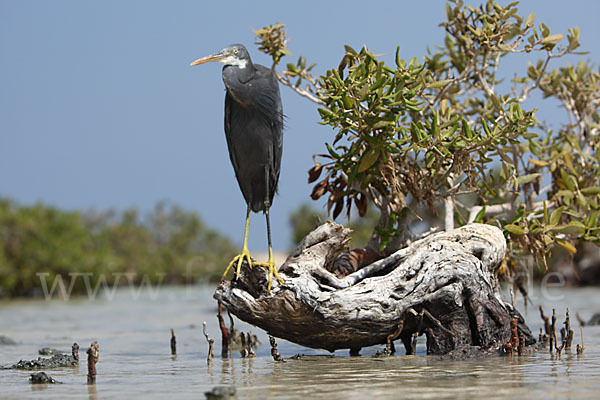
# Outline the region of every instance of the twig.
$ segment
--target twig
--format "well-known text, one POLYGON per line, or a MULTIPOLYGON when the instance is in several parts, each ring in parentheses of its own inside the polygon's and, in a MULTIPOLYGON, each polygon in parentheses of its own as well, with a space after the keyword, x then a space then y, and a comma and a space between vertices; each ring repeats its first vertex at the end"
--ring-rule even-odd
POLYGON ((98 361, 99 357, 99 347, 97 341, 91 342, 90 348, 86 352, 88 356, 87 360, 88 366, 87 384, 96 384, 96 369, 95 365, 98 361))
POLYGON ((214 359, 213 346, 214 340, 210 338, 209 337, 206 328, 206 323, 204 320, 203 325, 203 332, 206 339, 209 345, 208 355, 207 358, 210 361, 213 357, 214 359))
POLYGON ((554 346, 555 348, 556 346, 556 340, 555 321, 556 323, 555 309, 553 309, 552 321, 550 327, 551 325, 550 332, 550 337, 549 350, 551 354, 552 354, 554 346))
POLYGON ((297 87, 288 80, 286 79, 277 72, 275 72, 277 78, 279 82, 286 86, 290 88, 298 94, 302 96, 307 98, 317 104, 321 105, 325 105, 325 102, 318 98, 308 91, 297 87))
POLYGON ((525 338, 523 333, 521 333, 520 337, 519 335, 518 350, 518 355, 521 356, 523 352, 525 345, 525 338))
MULTIPOLYGON (((514 202, 507 202, 507 203, 492 205, 485 206, 485 216, 504 214, 515 210, 516 206, 514 202)), ((477 215, 484 207, 476 205, 471 207, 469 213, 468 222, 473 223, 477 215)), ((543 202, 539 201, 532 204, 532 210, 535 211, 543 206, 543 202)), ((550 207, 553 205, 547 205, 550 207)))
POLYGON ((576 313, 576 319, 577 319, 579 323, 582 327, 586 325, 586 321, 584 320, 583 319, 577 311, 576 313))
POLYGON ((422 330, 423 320, 424 310, 420 310, 422 311, 419 314, 419 321, 417 329, 413 335, 411 346, 411 354, 416 354, 416 350, 418 337, 422 330))
POLYGON ((277 345, 274 337, 270 335, 269 336, 269 340, 271 347, 271 354, 274 360, 276 361, 283 362, 285 361, 281 355, 277 352, 277 345))
POLYGON ((558 57, 564 55, 560 53, 556 55, 552 55, 549 51, 548 54, 540 71, 539 70, 539 75, 535 82, 531 86, 527 86, 523 88, 521 94, 517 99, 517 103, 523 103, 527 99, 529 92, 538 87, 541 81, 545 74, 548 65, 551 58, 558 57))
POLYGON ((386 349, 387 355, 391 355, 395 353, 395 347, 393 343, 393 340, 397 339, 398 337, 401 333, 403 329, 404 325, 404 320, 400 320, 396 330, 387 336, 386 349))
POLYGON ((556 322, 557 318, 556 315, 556 311, 557 310, 553 309, 552 322, 552 335, 554 342, 554 347, 556 351, 557 356, 560 357, 565 344, 564 340, 559 347, 558 344, 556 332, 556 322))
POLYGON ((252 331, 251 331, 247 333, 246 341, 247 349, 248 354, 247 357, 252 358, 256 356, 256 354, 252 348, 252 331))
POLYGON ((435 334, 434 336, 433 331, 431 328, 426 328, 425 327, 424 332, 426 336, 426 346, 427 354, 431 354, 436 350, 433 348, 437 346, 435 334))
POLYGON ((511 321, 511 337, 509 342, 504 345, 504 349, 507 354, 512 354, 516 348, 520 355, 522 350, 519 349, 518 322, 518 317, 515 316, 511 321))
POLYGON ((78 364, 79 362, 79 346, 75 341, 72 346, 72 355, 74 359, 78 364))
POLYGON ((579 355, 583 355, 585 347, 584 346, 584 342, 583 327, 584 326, 580 325, 581 343, 582 341, 581 346, 578 344, 577 343, 576 350, 577 354, 579 355))
POLYGON ((222 303, 218 300, 218 313, 217 315, 220 329, 222 336, 222 347, 221 358, 227 358, 229 352, 228 347, 229 349, 229 333, 224 321, 222 313, 222 303))
POLYGON ((548 344, 549 335, 543 332, 543 328, 540 327, 539 335, 538 340, 541 345, 542 345, 545 349, 548 344))
POLYGON ((242 358, 244 358, 248 357, 248 350, 246 346, 246 342, 245 335, 243 332, 240 332, 241 340, 241 348, 240 353, 242 358))
POLYGON ((539 306, 540 314, 544 322, 545 332, 546 334, 551 335, 552 331, 551 330, 551 325, 549 319, 544 313, 542 306, 539 306))
POLYGON ((440 321, 433 316, 430 312, 425 309, 423 309, 424 315, 428 317, 435 325, 447 334, 454 338, 455 334, 451 331, 444 327, 440 321))
POLYGON ((171 352, 172 355, 176 355, 176 338, 174 334, 174 330, 175 329, 171 328, 171 338, 170 342, 171 352))
POLYGON ((573 331, 570 326, 570 317, 568 308, 567 307, 566 314, 566 318, 564 323, 565 327, 565 340, 564 338, 565 343, 564 345, 565 349, 570 349, 572 345, 573 335, 573 331))
POLYGON ((229 348, 229 357, 233 359, 232 349, 233 351, 233 345, 234 327, 234 321, 232 316, 228 309, 227 308, 227 313, 230 321, 229 336, 229 340, 228 344, 229 348))

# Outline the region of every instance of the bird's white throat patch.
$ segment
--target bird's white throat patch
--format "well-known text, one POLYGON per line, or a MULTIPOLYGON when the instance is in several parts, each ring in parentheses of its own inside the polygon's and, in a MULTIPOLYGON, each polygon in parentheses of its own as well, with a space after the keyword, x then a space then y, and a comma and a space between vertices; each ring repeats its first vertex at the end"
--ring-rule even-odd
POLYGON ((231 65, 236 66, 242 69, 244 69, 245 68, 247 64, 247 60, 243 60, 238 58, 234 56, 229 56, 220 60, 220 62, 226 65, 231 65))

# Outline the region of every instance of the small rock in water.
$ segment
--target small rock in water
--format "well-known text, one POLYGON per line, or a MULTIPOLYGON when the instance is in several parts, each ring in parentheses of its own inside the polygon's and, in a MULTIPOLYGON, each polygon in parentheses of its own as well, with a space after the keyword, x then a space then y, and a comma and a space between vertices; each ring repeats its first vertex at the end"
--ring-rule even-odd
POLYGON ((48 375, 44 372, 37 372, 32 374, 31 375, 29 379, 29 380, 31 384, 50 384, 63 383, 55 380, 55 379, 48 375))
POLYGON ((231 400, 237 399, 236 392, 236 388, 232 386, 216 386, 209 392, 204 392, 207 399, 231 400))
POLYGON ((595 313, 590 319, 587 323, 587 325, 592 325, 590 326, 596 325, 600 325, 600 313, 595 313))
POLYGON ((33 370, 34 369, 48 369, 64 367, 71 367, 77 365, 78 363, 72 355, 58 354, 48 358, 44 358, 40 357, 36 360, 32 360, 28 361, 22 360, 8 368, 17 369, 33 370))
POLYGON ((0 345, 16 345, 16 341, 6 336, 2 335, 0 335, 0 345))
POLYGON ((43 356, 50 356, 58 354, 62 354, 64 352, 59 351, 59 350, 47 347, 45 347, 38 350, 38 353, 43 356))
POLYGON ((387 349, 383 348, 385 349, 377 350, 376 353, 371 357, 373 358, 377 358, 388 357, 392 355, 388 353, 387 349))

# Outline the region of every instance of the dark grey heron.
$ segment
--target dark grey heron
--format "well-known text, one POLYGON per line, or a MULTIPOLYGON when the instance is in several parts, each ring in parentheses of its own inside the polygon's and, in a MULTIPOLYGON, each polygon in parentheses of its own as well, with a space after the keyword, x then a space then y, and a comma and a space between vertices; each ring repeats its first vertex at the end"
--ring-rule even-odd
POLYGON ((247 204, 247 209, 242 252, 232 260, 225 271, 224 277, 232 266, 236 265, 235 276, 239 275, 244 259, 252 266, 252 260, 247 246, 249 229, 250 213, 264 211, 266 221, 269 257, 267 263, 254 263, 268 268, 268 290, 270 290, 273 275, 282 282, 275 266, 272 250, 269 211, 279 180, 282 151, 283 113, 278 83, 274 71, 261 65, 253 64, 246 48, 239 44, 235 44, 216 53, 199 59, 190 64, 193 66, 215 61, 223 62, 222 78, 226 87, 224 127, 231 162, 240 188, 247 204))

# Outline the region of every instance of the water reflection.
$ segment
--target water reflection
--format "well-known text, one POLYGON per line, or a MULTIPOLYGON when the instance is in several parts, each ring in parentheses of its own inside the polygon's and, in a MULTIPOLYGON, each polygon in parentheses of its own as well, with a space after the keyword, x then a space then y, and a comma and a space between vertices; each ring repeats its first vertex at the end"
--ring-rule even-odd
POLYGON ((88 387, 88 399, 91 400, 97 400, 97 392, 96 385, 94 384, 89 384, 88 387))

